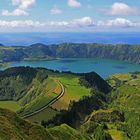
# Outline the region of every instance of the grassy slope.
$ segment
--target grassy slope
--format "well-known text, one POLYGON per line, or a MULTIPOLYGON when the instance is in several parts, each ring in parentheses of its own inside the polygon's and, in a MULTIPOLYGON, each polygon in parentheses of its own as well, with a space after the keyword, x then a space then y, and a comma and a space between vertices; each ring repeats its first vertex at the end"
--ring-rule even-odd
POLYGON ((136 140, 139 139, 140 135, 140 125, 139 121, 140 115, 140 73, 138 74, 125 74, 113 75, 122 82, 125 82, 116 89, 118 90, 113 91, 112 94, 113 101, 110 105, 110 107, 112 107, 124 112, 127 128, 127 132, 131 138, 136 140))
MULTIPOLYGON (((76 100, 74 101, 76 101, 80 99, 84 96, 89 96, 90 94, 90 89, 85 88, 85 87, 80 85, 79 82, 79 76, 77 76, 70 74, 60 73, 56 73, 48 70, 44 70, 46 71, 42 73, 46 73, 50 76, 42 82, 39 81, 37 76, 35 76, 30 84, 22 86, 26 81, 25 79, 25 82, 22 78, 22 76, 13 77, 10 78, 11 84, 11 86, 15 88, 15 90, 17 93, 18 96, 22 90, 24 91, 24 95, 21 99, 16 102, 11 102, 13 101, 8 102, 10 104, 6 106, 5 106, 7 102, 2 101, 0 101, 0 106, 4 108, 6 107, 7 108, 15 110, 13 111, 18 111, 18 113, 22 116, 29 113, 33 112, 39 109, 46 104, 55 97, 61 92, 61 87, 57 82, 58 79, 64 86, 66 91, 64 96, 52 106, 52 108, 47 109, 38 114, 35 115, 35 116, 28 118, 33 121, 39 121, 43 119, 49 119, 55 116, 56 112, 57 114, 59 112, 53 110, 56 109, 59 111, 61 109, 67 109, 69 105, 70 101, 76 100), (49 113, 46 112, 48 111, 49 113)), ((41 71, 43 70, 38 70, 41 71)))
POLYGON ((0 77, 1 79, 1 94, 2 100, 6 99, 6 101, 0 101, 0 107, 12 109, 12 110, 20 112, 20 115, 22 115, 28 112, 28 113, 37 110, 46 104, 60 93, 60 87, 59 85, 54 79, 50 78, 45 78, 45 80, 41 81, 42 75, 46 75, 46 71, 42 70, 22 68, 12 68, 9 70, 6 71, 8 72, 2 73, 5 75, 0 77), (28 84, 27 80, 29 79, 28 75, 30 70, 30 77, 34 77, 33 78, 28 84), (38 72, 33 75, 34 74, 32 73, 36 71, 38 72), (13 92, 17 94, 13 96, 13 92), (16 97, 21 97, 17 99, 16 97), (3 95, 3 91, 5 92, 3 95), (5 90, 8 89, 10 90, 5 90), (28 74, 27 72, 28 70, 28 74), (8 83, 8 87, 7 85, 8 83))
MULTIPOLYGON (((62 126, 53 127, 55 128, 50 128, 49 131, 53 136, 55 140, 58 140, 56 139, 61 140, 91 140, 91 136, 90 138, 87 134, 83 134, 76 130, 64 124, 60 125, 62 126)), ((92 140, 94 140, 93 138, 92 140)))
POLYGON ((13 101, 0 101, 0 108, 5 108, 9 109, 13 111, 16 111, 20 109, 20 106, 17 102, 13 101))
POLYGON ((111 98, 111 99, 106 109, 102 110, 95 111, 89 116, 87 116, 85 123, 81 126, 80 130, 84 133, 89 133, 92 137, 96 137, 98 139, 102 139, 101 136, 105 136, 110 135, 110 137, 114 140, 131 140, 129 139, 135 140, 139 140, 140 136, 140 125, 139 121, 140 117, 140 73, 129 73, 127 74, 115 74, 110 76, 107 81, 111 84, 114 88, 110 94, 109 99, 111 98))
POLYGON ((27 91, 25 96, 18 101, 17 102, 13 101, 0 101, 0 107, 5 108, 5 107, 9 109, 11 109, 15 111, 24 111, 24 112, 20 114, 22 115, 28 112, 28 113, 37 110, 46 104, 55 97, 56 97, 58 93, 57 92, 56 90, 54 94, 55 87, 56 89, 57 83, 52 79, 48 79, 46 80, 42 83, 41 83, 35 79, 33 80, 35 81, 33 81, 31 86, 27 89, 29 90, 27 91))
POLYGON ((81 132, 90 134, 93 138, 100 139, 117 140, 129 140, 127 133, 120 129, 119 130, 119 126, 124 124, 122 117, 122 116, 123 115, 116 110, 112 109, 109 109, 105 110, 101 110, 95 111, 90 115, 85 123, 80 127, 81 132))
POLYGON ((40 139, 45 140, 45 136, 48 136, 48 138, 52 138, 51 137, 42 127, 32 124, 21 119, 17 116, 16 115, 16 114, 8 110, 0 109, 0 139, 5 140, 14 139, 14 140, 37 139, 35 140, 40 139))
MULTIPOLYGON (((48 71, 49 77, 55 80, 58 80, 64 85, 65 89, 65 93, 63 97, 58 101, 54 104, 53 103, 52 108, 54 108, 54 109, 49 108, 40 113, 35 115, 35 116, 29 118, 29 120, 33 121, 37 121, 38 122, 42 120, 48 120, 52 118, 57 114, 55 113, 59 113, 57 112, 62 109, 67 109, 69 105, 70 101, 76 100, 74 101, 76 101, 80 99, 84 96, 90 96, 90 89, 85 88, 85 87, 80 85, 79 82, 79 78, 80 77, 69 74, 60 74, 54 73, 50 71, 48 71), (55 111, 53 110, 55 109, 59 110, 57 111, 55 111)), ((60 87, 57 86, 54 91, 60 93, 60 87)))
POLYGON ((67 109, 70 103, 70 101, 77 101, 83 97, 86 96, 90 96, 90 90, 92 89, 84 88, 86 87, 80 85, 79 82, 79 78, 80 77, 69 74, 61 74, 59 75, 53 75, 51 76, 55 79, 57 79, 64 85, 65 89, 65 93, 63 97, 53 105, 51 106, 54 108, 58 110, 65 109, 67 109))
POLYGON ((43 120, 49 120, 53 118, 57 113, 60 113, 56 110, 53 110, 55 109, 48 107, 50 108, 47 108, 39 113, 34 115, 35 116, 32 116, 28 118, 27 119, 32 122, 35 122, 41 124, 39 123, 43 120))
MULTIPOLYGON (((108 81, 114 88, 111 94, 111 101, 109 105, 107 110, 100 110, 92 113, 90 117, 82 127, 81 131, 86 134, 88 130, 93 138, 95 134, 99 138, 102 133, 106 138, 109 134, 113 140, 129 140, 130 136, 132 140, 139 140, 140 135, 140 125, 139 121, 140 115, 140 73, 134 74, 119 74, 113 75, 109 77, 108 81), (124 114, 124 120, 121 119, 123 114, 115 113, 114 110, 116 110, 124 114)), ((1 115, 3 111, 2 109, 0 112, 0 119, 1 123, 0 136, 2 137, 6 137, 6 132, 8 128, 10 133, 7 139, 13 137, 16 139, 21 137, 26 138, 27 131, 24 130, 25 128, 30 132, 31 138, 37 135, 36 139, 43 136, 43 140, 47 136, 54 139, 58 136, 60 140, 67 139, 89 139, 89 136, 82 135, 77 131, 68 127, 68 126, 64 125, 47 130, 47 132, 37 126, 32 126, 28 124, 27 127, 24 125, 24 129, 19 125, 27 122, 24 122, 17 120, 11 124, 14 114, 10 114, 6 111, 9 114, 5 116, 10 118, 7 119, 1 115), (15 128, 15 124, 19 129, 15 128)), ((51 91, 50 93, 56 92, 55 95, 60 91, 59 87, 54 80, 59 79, 65 86, 67 95, 69 95, 67 101, 69 102, 74 96, 76 101, 84 96, 89 96, 90 94, 89 89, 84 88, 79 85, 78 77, 73 75, 65 74, 59 74, 48 71, 49 78, 42 83, 40 83, 34 79, 32 85, 29 90, 27 95, 33 93, 30 91, 38 91, 35 93, 42 93, 43 97, 48 94, 48 91, 46 95, 46 90, 51 91), (83 91, 79 92, 79 89, 83 91)), ((33 121, 38 121, 38 117, 40 120, 44 119, 44 116, 50 118, 58 112, 50 108, 48 108, 33 118, 28 118, 33 121)), ((67 98, 63 97, 62 104, 64 106, 59 106, 59 102, 57 105, 57 109, 61 109, 63 107, 68 105, 63 104, 66 99, 67 98)), ((37 99, 38 104, 40 99, 38 97, 37 99)), ((45 101, 41 99, 44 104, 45 101)), ((30 107, 33 104, 29 104, 30 107)), ((21 100, 20 103, 21 105, 21 100)))
POLYGON ((31 87, 26 95, 27 96, 22 98, 24 99, 22 99, 20 101, 22 104, 23 100, 25 100, 24 98, 25 98, 27 99, 29 95, 35 92, 35 96, 33 96, 33 99, 27 104, 22 108, 24 110, 24 114, 25 112, 28 113, 33 112, 39 109, 43 106, 44 106, 55 97, 57 96, 58 92, 57 95, 55 92, 54 94, 55 87, 56 89, 57 84, 53 79, 49 78, 48 79, 44 81, 44 82, 40 84, 38 82, 34 82, 36 83, 32 85, 34 86, 31 87))
POLYGON ((113 140, 129 140, 129 139, 123 131, 120 131, 115 129, 112 129, 108 130, 108 131, 111 136, 113 140))
POLYGON ((0 139, 3 140, 11 140, 9 139, 18 140, 55 140, 90 140, 90 138, 88 135, 84 134, 82 134, 76 130, 64 124, 60 126, 54 128, 48 129, 46 129, 38 125, 30 123, 30 122, 23 120, 20 118, 14 113, 8 110, 2 109, 0 109, 0 139))

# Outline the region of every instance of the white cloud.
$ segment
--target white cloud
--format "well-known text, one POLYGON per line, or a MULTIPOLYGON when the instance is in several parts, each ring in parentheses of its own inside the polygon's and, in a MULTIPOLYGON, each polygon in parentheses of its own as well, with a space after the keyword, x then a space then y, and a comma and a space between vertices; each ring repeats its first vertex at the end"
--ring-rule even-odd
POLYGON ((94 21, 89 17, 82 17, 84 18, 74 19, 72 21, 66 22, 67 21, 63 22, 62 21, 63 25, 65 25, 67 27, 85 27, 94 26, 94 21))
POLYGON ((24 9, 25 10, 31 7, 35 4, 36 0, 12 0, 12 4, 17 6, 21 9, 24 9))
POLYGON ((85 17, 78 19, 74 19, 74 20, 67 22, 69 21, 64 21, 56 22, 58 21, 43 22, 28 20, 22 21, 22 20, 6 21, 1 20, 0 23, 0 28, 4 28, 6 27, 11 28, 26 27, 24 28, 33 27, 69 27, 67 28, 74 27, 85 27, 94 26, 94 24, 93 20, 89 17, 85 17))
POLYGON ((81 26, 93 26, 94 25, 94 21, 90 18, 92 17, 84 17, 82 18, 73 20, 71 23, 72 24, 80 27, 81 26))
POLYGON ((62 13, 62 10, 56 6, 54 6, 51 10, 51 14, 53 15, 57 15, 62 13))
POLYGON ((30 14, 26 11, 33 6, 35 4, 36 0, 12 0, 12 2, 13 6, 17 6, 17 8, 15 10, 11 11, 11 12, 7 10, 3 10, 2 13, 3 16, 26 16, 30 14))
POLYGON ((55 21, 48 22, 45 24, 49 26, 62 27, 70 28, 75 27, 73 28, 77 27, 81 28, 79 27, 85 27, 94 26, 94 21, 89 17, 82 17, 84 18, 74 19, 72 20, 68 22, 69 21, 65 21, 55 22, 57 21, 53 22, 55 21))
POLYGON ((140 22, 135 22, 122 18, 117 18, 113 20, 101 21, 99 21, 97 25, 100 26, 116 27, 126 27, 124 28, 129 27, 140 27, 140 22))
POLYGON ((81 3, 76 0, 68 0, 68 5, 71 7, 77 8, 81 7, 81 3))
POLYGON ((44 26, 44 24, 37 21, 27 20, 23 21, 21 20, 7 21, 0 20, 0 28, 20 28, 24 27, 22 28, 35 27, 39 27, 44 26))
POLYGON ((20 9, 24 9, 24 10, 28 9, 34 5, 36 1, 34 0, 20 0, 19 7, 20 9))
POLYGON ((0 20, 0 29, 3 30, 9 30, 7 31, 14 30, 18 30, 16 29, 23 31, 29 31, 29 30, 33 31, 35 30, 42 31, 51 30, 49 31, 56 30, 54 31, 58 30, 60 31, 67 30, 83 30, 87 31, 87 29, 91 31, 94 30, 99 29, 107 29, 109 28, 117 30, 121 28, 125 28, 135 29, 139 30, 140 28, 140 22, 131 21, 127 19, 121 18, 117 18, 113 20, 102 21, 98 21, 96 22, 92 19, 89 17, 82 17, 84 18, 74 19, 70 21, 48 21, 44 22, 29 20, 18 20, 10 21, 0 20))
POLYGON ((134 15, 139 15, 140 13, 140 11, 138 9, 131 7, 128 5, 124 3, 114 3, 110 8, 105 10, 105 13, 108 15, 115 16, 119 16, 134 15))
POLYGON ((14 11, 10 12, 7 10, 2 11, 2 15, 5 16, 27 16, 29 14, 27 12, 21 9, 15 9, 14 11))

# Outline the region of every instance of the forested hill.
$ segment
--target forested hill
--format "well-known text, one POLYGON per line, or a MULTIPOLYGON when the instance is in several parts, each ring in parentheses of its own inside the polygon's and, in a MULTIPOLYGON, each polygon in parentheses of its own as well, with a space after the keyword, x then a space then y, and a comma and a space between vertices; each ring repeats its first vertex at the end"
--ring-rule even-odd
MULTIPOLYGON (((88 73, 79 74, 67 72, 61 72, 50 70, 43 68, 20 67, 10 68, 0 72, 0 100, 6 102, 7 109, 9 105, 6 100, 18 103, 19 107, 18 106, 17 114, 6 109, 0 109, 0 140, 61 140, 139 140, 140 136, 140 72, 136 72, 123 74, 118 74, 110 75, 106 81, 102 79, 99 75, 94 72, 88 73), (21 117, 25 113, 33 112, 37 110, 42 106, 55 97, 56 97, 59 92, 60 94, 56 80, 60 80, 60 82, 64 85, 65 89, 65 95, 61 98, 65 99, 60 101, 58 105, 49 107, 41 117, 41 121, 38 122, 43 126, 40 126, 37 122, 32 120, 34 123, 24 120, 18 116, 18 113, 21 117), (68 98, 72 98, 67 109, 58 110, 59 105, 62 104, 64 106, 63 101, 68 101, 67 97, 68 98), (83 96, 82 91, 86 92, 85 87, 89 87, 90 94, 83 94, 87 96, 83 96), (51 114, 50 109, 57 112, 52 117, 48 119, 47 116, 51 114), (78 94, 83 98, 76 99, 78 94), (77 88, 76 92, 71 93, 77 88), (66 81, 68 78, 68 84, 66 81), (72 90, 69 89, 72 87, 72 90)), ((15 107, 10 104, 11 109, 15 107)))
POLYGON ((0 139, 3 140, 92 140, 88 134, 81 134, 79 131, 72 128, 65 124, 64 124, 60 126, 49 129, 46 129, 34 123, 24 120, 17 116, 17 114, 6 109, 1 109, 0 107, 0 139))
POLYGON ((22 47, 21 46, 11 47, 0 46, 0 62, 7 62, 23 60, 40 60, 56 58, 103 58, 119 60, 140 64, 140 45, 135 45, 119 44, 115 45, 107 44, 90 44, 70 43, 66 43, 55 45, 46 45, 38 43, 30 46, 26 46, 22 47))

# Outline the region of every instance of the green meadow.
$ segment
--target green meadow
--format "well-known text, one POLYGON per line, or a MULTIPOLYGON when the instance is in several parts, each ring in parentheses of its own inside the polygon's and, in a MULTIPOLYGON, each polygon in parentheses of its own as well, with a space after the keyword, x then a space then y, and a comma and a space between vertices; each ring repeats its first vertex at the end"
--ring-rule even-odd
POLYGON ((52 107, 58 110, 65 109, 67 109, 68 108, 71 101, 77 101, 81 99, 85 96, 89 96, 91 95, 90 92, 91 89, 80 85, 79 80, 80 77, 75 75, 69 74, 59 74, 54 75, 51 75, 53 79, 57 79, 58 80, 64 85, 65 89, 65 93, 63 97, 58 101, 54 104, 53 103, 52 107))
MULTIPOLYGON (((8 99, 9 98, 9 101, 2 101, 0 102, 0 106, 1 108, 5 108, 5 107, 9 109, 17 112, 21 117, 28 114, 32 113, 40 109, 46 105, 53 99, 61 93, 61 87, 57 81, 60 81, 64 87, 65 88, 65 92, 63 97, 62 97, 52 105, 48 108, 39 113, 34 116, 33 116, 28 119, 34 121, 38 122, 42 120, 43 119, 50 119, 54 117, 61 109, 68 109, 69 105, 71 101, 77 101, 81 99, 85 96, 91 96, 90 91, 91 89, 80 85, 79 80, 80 76, 74 75, 75 74, 61 73, 54 72, 47 70, 39 69, 36 75, 35 76, 29 75, 32 76, 32 80, 28 82, 27 82, 29 79, 25 72, 25 76, 21 75, 20 74, 20 70, 16 77, 12 75, 11 77, 6 77, 1 79, 2 87, 3 88, 5 88, 6 84, 6 83, 9 79, 10 83, 10 84, 8 88, 8 93, 6 90, 5 93, 5 97, 2 98, 8 99), (11 98, 12 92, 13 89, 14 91, 15 89, 16 95, 19 99, 16 98, 12 100, 11 98), (45 77, 46 73, 48 76, 44 80, 40 80, 43 74, 45 77), (11 93, 11 95, 9 96, 9 90, 11 93)), ((32 75, 35 71, 31 69, 32 75)), ((13 71, 12 68, 11 71, 13 71)))
POLYGON ((27 119, 32 122, 35 122, 41 124, 39 123, 43 120, 49 120, 53 118, 54 116, 55 118, 55 115, 59 113, 58 111, 53 109, 54 108, 49 107, 39 113, 32 116, 28 118, 27 119))
POLYGON ((0 101, 0 108, 4 108, 9 109, 13 111, 16 111, 20 109, 20 104, 19 106, 18 102, 12 101, 0 101))
MULTIPOLYGON (((89 96, 91 95, 90 92, 91 89, 80 85, 79 82, 79 76, 77 76, 70 74, 60 74, 49 72, 49 78, 55 80, 53 81, 58 80, 63 84, 65 88, 65 92, 64 96, 57 101, 57 102, 52 105, 51 104, 51 108, 48 108, 41 112, 35 115, 28 118, 28 119, 32 121, 39 122, 42 120, 48 120, 52 118, 58 113, 59 113, 59 110, 64 109, 68 109, 69 105, 71 101, 77 101, 81 99, 85 96, 89 96)), ((58 90, 58 86, 55 91, 58 91, 60 92, 60 89, 58 90)), ((46 102, 46 99, 42 100, 42 101, 46 102)), ((51 93, 52 95, 55 93, 51 93)), ((37 104, 34 106, 38 106, 37 104)))

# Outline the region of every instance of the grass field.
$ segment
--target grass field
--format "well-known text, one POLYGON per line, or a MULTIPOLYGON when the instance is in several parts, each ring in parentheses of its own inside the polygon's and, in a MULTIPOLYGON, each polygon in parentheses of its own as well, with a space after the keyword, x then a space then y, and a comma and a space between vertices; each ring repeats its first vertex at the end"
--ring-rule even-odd
POLYGON ((86 134, 81 133, 73 128, 72 128, 65 124, 61 124, 63 125, 58 126, 48 129, 50 134, 53 136, 54 140, 91 140, 91 138, 86 134))
POLYGON ((108 129, 107 132, 109 133, 113 140, 129 140, 126 134, 127 133, 122 132, 124 131, 118 130, 117 131, 117 127, 112 123, 108 123, 107 125, 108 129))
POLYGON ((22 112, 20 114, 21 116, 27 113, 30 113, 35 111, 46 105, 49 102, 61 92, 61 87, 54 79, 48 78, 48 79, 43 82, 44 83, 39 83, 38 81, 34 80, 32 84, 28 90, 26 95, 18 101, 0 101, 0 107, 2 108, 6 108, 16 112, 17 111, 21 110, 22 112))
POLYGON ((33 99, 22 108, 24 110, 23 114, 25 114, 33 112, 39 109, 44 106, 48 103, 60 93, 57 92, 59 92, 61 88, 56 81, 50 78, 49 78, 46 80, 40 85, 37 83, 33 85, 35 86, 31 87, 31 88, 28 92, 28 93, 22 100, 22 101, 19 102, 23 102, 24 98, 26 98, 27 101, 28 95, 30 98, 31 93, 33 93, 33 91, 37 93, 32 97, 33 99))
POLYGON ((121 131, 114 129, 110 130, 109 129, 109 134, 110 134, 113 140, 129 140, 125 133, 121 131))
POLYGON ((29 121, 34 122, 40 123, 42 120, 49 120, 53 118, 58 112, 59 114, 59 112, 51 108, 46 108, 46 109, 39 113, 35 115, 28 118, 29 121))
POLYGON ((4 108, 9 109, 13 111, 16 111, 20 109, 20 104, 19 106, 18 102, 12 101, 0 101, 0 108, 4 108))
POLYGON ((79 82, 79 77, 77 76, 65 74, 63 74, 59 76, 55 76, 52 78, 57 79, 64 85, 65 89, 65 93, 63 97, 58 101, 54 104, 53 103, 52 107, 57 109, 59 110, 63 109, 67 109, 69 105, 70 101, 77 101, 83 97, 86 96, 90 96, 90 89, 85 88, 85 87, 80 85, 79 82))
MULTIPOLYGON (((64 96, 51 106, 52 108, 48 108, 41 112, 29 118, 28 119, 33 122, 40 122, 42 120, 48 120, 55 116, 61 109, 67 109, 70 103, 70 101, 77 101, 83 97, 86 96, 90 96, 90 89, 85 88, 85 87, 80 85, 79 82, 79 78, 80 77, 69 74, 58 74, 50 72, 49 73, 49 79, 53 80, 54 82, 58 80, 63 84, 65 88, 65 92, 64 96), (58 111, 54 110, 55 109, 57 109, 58 111), (52 109, 53 107, 54 109, 52 109)), ((61 91, 61 86, 55 83, 55 86, 52 86, 52 83, 50 80, 47 85, 51 83, 51 84, 48 88, 47 86, 46 92, 49 87, 52 89, 50 94, 53 95, 54 93, 54 96, 59 94, 61 91)), ((38 107, 40 103, 38 102, 33 105, 33 109, 36 105, 38 107)), ((44 102, 47 100, 44 98, 42 98, 42 102, 44 102)), ((47 99, 49 94, 47 93, 47 95, 46 93, 47 99)))
MULTIPOLYGON (((58 73, 52 72, 48 70, 47 75, 48 73, 48 78, 41 82, 35 77, 32 81, 32 82, 28 87, 25 92, 24 96, 17 102, 9 101, 11 102, 3 101, 5 102, 0 102, 0 107, 7 108, 12 109, 10 110, 16 111, 21 115, 19 116, 23 116, 27 114, 31 113, 40 109, 46 105, 53 99, 60 94, 62 89, 61 88, 60 84, 57 82, 59 81, 62 83, 65 89, 65 93, 63 97, 61 98, 55 103, 51 106, 52 108, 45 109, 45 110, 36 115, 29 118, 29 120, 31 120, 37 122, 42 121, 40 120, 46 119, 44 120, 51 119, 57 113, 62 109, 68 109, 69 105, 71 101, 77 101, 85 96, 90 96, 90 90, 92 89, 88 89, 83 86, 82 87, 79 83, 79 78, 81 77, 72 74, 60 73, 58 73)), ((16 86, 18 84, 15 84, 15 88, 16 86)))

